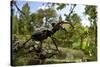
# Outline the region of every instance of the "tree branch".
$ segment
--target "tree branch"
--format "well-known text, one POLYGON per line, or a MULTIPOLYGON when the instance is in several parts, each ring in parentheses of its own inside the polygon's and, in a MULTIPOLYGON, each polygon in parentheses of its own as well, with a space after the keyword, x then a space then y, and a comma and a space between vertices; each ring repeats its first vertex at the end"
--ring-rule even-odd
POLYGON ((70 9, 70 13, 69 14, 67 17, 68 21, 70 17, 73 12, 75 7, 76 7, 76 4, 72 6, 74 7, 70 9))
POLYGON ((11 2, 17 9, 21 14, 25 15, 25 13, 20 9, 19 8, 16 3, 16 1, 12 0, 12 2, 11 2))

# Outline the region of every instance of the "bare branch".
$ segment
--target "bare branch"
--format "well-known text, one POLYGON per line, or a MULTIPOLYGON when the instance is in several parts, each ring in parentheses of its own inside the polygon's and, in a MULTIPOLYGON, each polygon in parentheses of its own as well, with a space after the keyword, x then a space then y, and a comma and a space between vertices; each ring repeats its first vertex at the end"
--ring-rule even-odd
POLYGON ((76 6, 76 4, 72 6, 74 7, 70 9, 70 13, 69 14, 67 17, 68 21, 69 19, 69 18, 73 12, 76 6))
POLYGON ((17 9, 21 14, 25 15, 25 13, 20 9, 19 8, 16 3, 16 1, 12 0, 12 3, 17 9))

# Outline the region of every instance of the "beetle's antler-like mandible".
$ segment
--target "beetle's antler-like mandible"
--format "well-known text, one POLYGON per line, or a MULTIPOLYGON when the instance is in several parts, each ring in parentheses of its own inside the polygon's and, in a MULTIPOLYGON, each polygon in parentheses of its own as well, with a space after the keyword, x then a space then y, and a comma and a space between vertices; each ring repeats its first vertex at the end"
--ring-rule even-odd
POLYGON ((74 28, 74 25, 73 27, 72 22, 62 21, 57 24, 67 24, 71 25, 72 28, 74 28))

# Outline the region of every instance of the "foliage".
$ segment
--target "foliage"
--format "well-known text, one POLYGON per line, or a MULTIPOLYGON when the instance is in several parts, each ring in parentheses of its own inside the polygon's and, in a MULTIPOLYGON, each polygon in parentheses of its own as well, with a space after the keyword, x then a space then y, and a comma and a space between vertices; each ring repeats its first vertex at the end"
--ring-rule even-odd
POLYGON ((18 25, 18 20, 17 16, 13 16, 12 20, 13 18, 12 23, 12 29, 13 29, 12 33, 14 34, 18 34, 19 32, 18 28, 19 24, 18 25))
POLYGON ((60 3, 56 4, 60 6, 57 7, 57 10, 59 10, 63 9, 66 5, 67 4, 58 4, 60 3))
MULTIPOLYGON (((96 39, 97 35, 97 22, 96 24, 97 20, 97 15, 96 6, 91 6, 93 5, 89 6, 86 6, 85 9, 85 14, 88 15, 88 19, 90 20, 91 24, 90 28, 88 30, 88 34, 89 38, 87 39, 89 39, 89 43, 90 43, 88 47, 89 51, 89 54, 93 56, 95 56, 96 55, 97 57, 97 37, 96 39)), ((94 58, 98 59, 96 57, 94 58)))
POLYGON ((94 22, 90 24, 94 24, 96 27, 96 23, 97 15, 96 6, 86 6, 85 10, 85 14, 90 16, 87 18, 92 22, 94 22))

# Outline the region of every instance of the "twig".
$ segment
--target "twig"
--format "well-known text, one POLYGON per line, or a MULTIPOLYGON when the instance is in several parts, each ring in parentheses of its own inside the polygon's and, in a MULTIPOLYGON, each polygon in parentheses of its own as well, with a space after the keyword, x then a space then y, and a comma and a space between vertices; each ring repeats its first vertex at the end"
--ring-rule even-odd
POLYGON ((16 3, 16 1, 12 0, 12 4, 15 5, 15 6, 19 12, 23 14, 24 15, 26 14, 20 9, 19 8, 16 3))
POLYGON ((70 9, 70 12, 68 16, 67 17, 68 21, 69 19, 69 18, 73 12, 75 7, 76 7, 76 4, 72 6, 74 7, 70 9))

